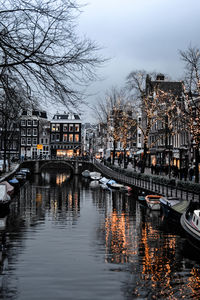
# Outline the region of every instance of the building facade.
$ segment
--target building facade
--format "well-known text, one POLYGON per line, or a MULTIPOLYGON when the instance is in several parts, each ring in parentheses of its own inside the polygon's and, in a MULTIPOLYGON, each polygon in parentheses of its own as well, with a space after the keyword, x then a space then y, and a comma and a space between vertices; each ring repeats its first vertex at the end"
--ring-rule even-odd
POLYGON ((79 156, 81 153, 81 136, 82 122, 78 114, 70 113, 66 113, 62 114, 56 113, 50 123, 50 147, 51 157, 68 157, 79 156))
POLYGON ((25 110, 27 111, 23 111, 22 116, 20 122, 20 158, 23 159, 28 159, 32 158, 33 159, 37 158, 40 153, 38 148, 39 142, 39 130, 40 122, 42 122, 42 120, 47 120, 47 116, 46 112, 42 111, 30 110, 25 110))

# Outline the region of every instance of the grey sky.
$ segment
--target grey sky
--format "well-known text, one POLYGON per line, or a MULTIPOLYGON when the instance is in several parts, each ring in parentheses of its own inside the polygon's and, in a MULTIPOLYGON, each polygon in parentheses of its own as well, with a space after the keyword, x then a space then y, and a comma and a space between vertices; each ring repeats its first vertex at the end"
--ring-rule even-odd
MULTIPOLYGON (((99 46, 103 48, 101 51, 102 56, 112 58, 105 66, 98 71, 99 75, 106 79, 92 84, 88 91, 97 94, 89 98, 89 103, 95 103, 98 98, 103 96, 108 89, 113 86, 123 87, 127 75, 133 70, 138 69, 143 69, 149 71, 156 71, 166 73, 173 79, 180 79, 183 72, 183 64, 180 60, 178 50, 185 50, 190 44, 199 47, 200 45, 199 35, 200 23, 200 0, 89 0, 87 6, 83 8, 83 12, 79 19, 79 29, 80 33, 97 42, 99 46)), ((81 0, 80 3, 86 3, 81 0)))

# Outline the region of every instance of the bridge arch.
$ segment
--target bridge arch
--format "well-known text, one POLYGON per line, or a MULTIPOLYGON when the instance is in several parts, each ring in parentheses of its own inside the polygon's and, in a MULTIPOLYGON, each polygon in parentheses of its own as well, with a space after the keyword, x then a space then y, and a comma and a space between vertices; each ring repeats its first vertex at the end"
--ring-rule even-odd
POLYGON ((39 164, 39 169, 38 171, 39 173, 42 172, 43 169, 48 166, 56 166, 60 165, 65 166, 69 169, 70 169, 73 174, 75 169, 75 168, 73 164, 69 162, 65 161, 61 161, 55 160, 56 161, 51 160, 49 161, 44 161, 44 162, 39 164))

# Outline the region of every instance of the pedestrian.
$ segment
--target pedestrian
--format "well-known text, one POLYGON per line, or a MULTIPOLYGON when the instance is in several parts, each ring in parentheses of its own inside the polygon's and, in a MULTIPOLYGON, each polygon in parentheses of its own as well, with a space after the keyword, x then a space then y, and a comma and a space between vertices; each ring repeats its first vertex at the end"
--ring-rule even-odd
POLYGON ((194 168, 192 167, 190 167, 189 172, 189 180, 192 181, 193 180, 194 172, 194 168))

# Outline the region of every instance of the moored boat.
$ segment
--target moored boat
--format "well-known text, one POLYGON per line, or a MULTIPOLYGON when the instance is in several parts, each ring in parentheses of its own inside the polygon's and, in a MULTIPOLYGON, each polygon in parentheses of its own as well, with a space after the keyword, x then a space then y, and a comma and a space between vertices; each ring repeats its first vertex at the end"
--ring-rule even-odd
POLYGON ((27 176, 25 172, 23 172, 19 171, 15 173, 15 178, 21 183, 25 182, 27 178, 27 176))
POLYGON ((90 176, 90 171, 89 170, 85 170, 82 172, 82 176, 86 178, 89 178, 90 176))
POLYGON ((30 169, 26 168, 22 168, 21 167, 20 172, 22 172, 26 174, 26 178, 29 178, 31 174, 31 173, 30 169))
POLYGON ((1 211, 8 210, 9 208, 10 201, 11 199, 7 192, 7 189, 5 184, 1 184, 0 182, 0 209, 1 211))
POLYGON ((168 217, 180 224, 180 218, 188 206, 189 202, 185 200, 183 200, 177 197, 161 197, 160 200, 161 207, 164 214, 164 216, 168 217))
POLYGON ((142 192, 139 196, 138 194, 138 199, 139 203, 145 206, 147 206, 147 203, 145 197, 146 197, 144 192, 142 192))
POLYGON ((147 195, 145 198, 147 206, 152 210, 160 210, 160 198, 163 196, 157 195, 147 195))
POLYGON ((93 180, 100 180, 101 178, 101 173, 97 172, 90 172, 90 178, 93 180))
POLYGON ((197 242, 199 247, 200 245, 200 213, 199 204, 195 203, 194 204, 190 204, 186 211, 182 214, 181 219, 180 218, 181 225, 188 237, 193 241, 197 242))
POLYGON ((11 179, 10 178, 9 183, 14 187, 15 191, 19 188, 20 184, 19 183, 19 179, 18 181, 15 177, 11 179))
POLYGON ((13 195, 14 191, 14 186, 13 186, 10 184, 8 183, 10 182, 4 181, 3 180, 0 184, 4 184, 6 187, 7 194, 10 196, 13 195))
POLYGON ((110 179, 105 177, 103 177, 98 181, 102 184, 107 184, 108 183, 110 179))

